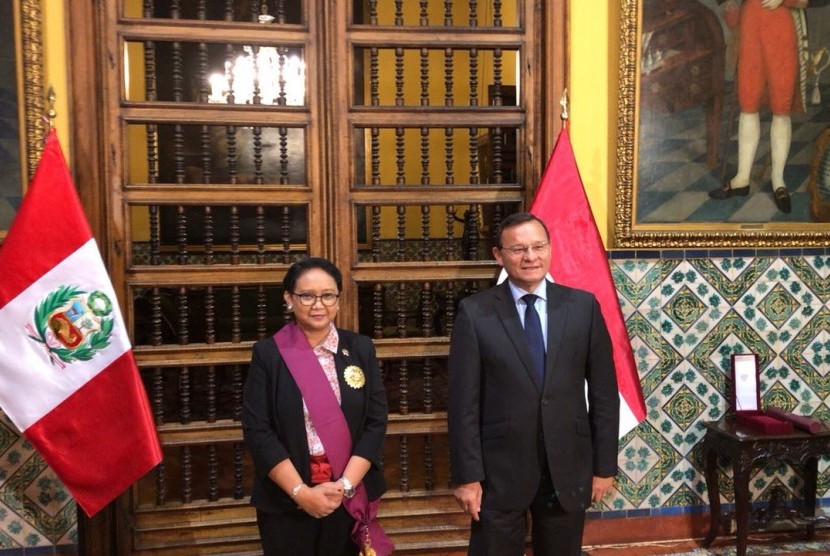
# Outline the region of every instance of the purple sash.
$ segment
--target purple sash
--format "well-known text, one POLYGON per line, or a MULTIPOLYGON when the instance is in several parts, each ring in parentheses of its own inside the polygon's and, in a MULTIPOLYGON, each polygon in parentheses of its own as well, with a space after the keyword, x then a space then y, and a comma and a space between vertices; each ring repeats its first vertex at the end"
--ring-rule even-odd
MULTIPOLYGON (((341 477, 351 455, 352 447, 350 433, 345 417, 325 374, 306 337, 295 323, 288 323, 274 335, 274 339, 287 366, 300 390, 313 424, 325 449, 334 477, 341 477)), ((355 520, 351 538, 361 549, 361 555, 376 554, 380 556, 391 554, 394 546, 376 520, 379 503, 379 499, 370 502, 362 481, 356 487, 355 497, 343 500, 344 507, 355 520)))

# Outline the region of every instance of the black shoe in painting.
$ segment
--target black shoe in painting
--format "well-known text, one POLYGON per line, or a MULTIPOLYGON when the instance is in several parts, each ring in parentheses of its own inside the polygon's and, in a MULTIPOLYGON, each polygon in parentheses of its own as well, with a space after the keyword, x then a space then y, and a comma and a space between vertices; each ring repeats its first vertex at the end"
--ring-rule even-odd
POLYGON ((784 213, 791 213, 791 202, 790 197, 786 188, 785 187, 781 187, 774 190, 773 195, 776 206, 784 213))
POLYGON ((750 186, 748 185, 742 187, 734 188, 730 187, 729 182, 726 182, 721 188, 709 191, 709 197, 716 200, 721 200, 730 198, 734 196, 746 196, 749 192, 750 186))

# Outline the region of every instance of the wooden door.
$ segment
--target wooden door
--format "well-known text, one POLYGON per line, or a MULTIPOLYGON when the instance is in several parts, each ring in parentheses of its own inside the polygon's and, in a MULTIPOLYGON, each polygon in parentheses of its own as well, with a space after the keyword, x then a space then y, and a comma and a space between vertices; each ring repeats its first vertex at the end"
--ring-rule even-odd
POLYGON ((502 217, 525 206, 539 177, 555 128, 552 109, 562 91, 564 7, 529 1, 362 1, 147 0, 97 3, 71 10, 75 172, 117 289, 164 448, 164 462, 98 517, 82 521, 80 538, 84 553, 155 554, 258 553, 258 535, 248 497, 253 473, 240 430, 241 393, 252 343, 278 329, 288 317, 282 304, 281 281, 289 263, 307 254, 331 257, 345 274, 339 324, 375 338, 390 402, 390 423, 384 458, 389 489, 380 516, 401 552, 466 545, 468 523, 450 497, 446 428, 446 353, 458 300, 492 284, 497 269, 490 253, 492 235, 502 217))

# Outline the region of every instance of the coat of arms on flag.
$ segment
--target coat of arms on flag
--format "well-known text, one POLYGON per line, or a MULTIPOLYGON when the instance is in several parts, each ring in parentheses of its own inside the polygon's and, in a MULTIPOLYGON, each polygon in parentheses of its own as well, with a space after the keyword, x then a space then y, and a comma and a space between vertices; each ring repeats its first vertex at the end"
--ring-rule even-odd
POLYGON ((70 363, 76 360, 89 361, 95 353, 109 346, 114 323, 112 315, 112 303, 107 295, 99 290, 88 293, 75 286, 62 286, 49 293, 35 309, 33 322, 26 325, 32 339, 45 347, 53 364, 64 367, 64 363, 70 363))

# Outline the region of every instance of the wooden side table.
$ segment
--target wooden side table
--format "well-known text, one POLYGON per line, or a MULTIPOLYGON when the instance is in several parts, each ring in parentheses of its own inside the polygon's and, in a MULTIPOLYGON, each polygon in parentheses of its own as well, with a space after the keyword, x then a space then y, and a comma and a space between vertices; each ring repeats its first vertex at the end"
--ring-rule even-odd
POLYGON ((803 491, 805 527, 808 537, 812 537, 814 530, 818 458, 824 455, 830 455, 830 428, 826 427, 816 435, 801 431, 784 434, 767 435, 737 424, 730 417, 718 422, 705 422, 706 432, 703 443, 707 489, 710 503, 710 530, 703 542, 704 547, 709 547, 719 533, 721 518, 720 494, 717 478, 717 460, 719 456, 727 456, 732 462, 735 499, 736 545, 737 556, 745 556, 747 543, 750 513, 749 484, 751 471, 771 459, 783 460, 803 470, 804 487, 803 491))

